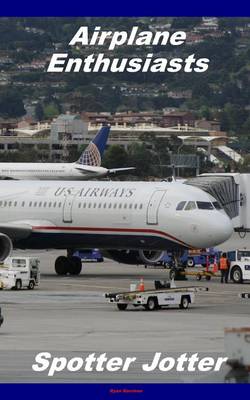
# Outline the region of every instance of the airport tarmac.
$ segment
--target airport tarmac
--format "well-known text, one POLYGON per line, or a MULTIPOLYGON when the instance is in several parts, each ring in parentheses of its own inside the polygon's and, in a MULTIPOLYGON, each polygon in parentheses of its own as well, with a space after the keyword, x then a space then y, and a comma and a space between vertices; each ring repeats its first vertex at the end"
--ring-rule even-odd
MULTIPOLYGON (((216 277, 209 282, 205 281, 198 282, 193 277, 185 282, 176 282, 177 286, 197 285, 210 287, 208 292, 201 292, 196 295, 196 301, 188 310, 170 309, 149 312, 136 308, 121 312, 114 305, 107 303, 103 295, 106 292, 127 290, 132 282, 144 277, 146 288, 153 287, 154 280, 163 280, 168 278, 168 271, 162 268, 145 268, 141 266, 131 266, 117 263, 106 259, 103 263, 85 263, 81 275, 77 277, 57 277, 54 272, 54 260, 61 252, 51 251, 32 255, 41 257, 41 285, 33 291, 26 290, 18 291, 0 291, 0 304, 5 320, 0 330, 0 382, 127 382, 222 382, 227 369, 226 365, 219 373, 191 373, 163 372, 156 370, 151 373, 143 373, 140 368, 142 362, 149 362, 156 352, 161 352, 163 357, 170 356, 177 357, 183 353, 216 356, 224 355, 224 328, 249 326, 249 301, 240 299, 237 294, 244 291, 250 291, 250 284, 238 285, 231 283, 222 285, 216 277), (137 360, 134 366, 127 372, 80 372, 75 373, 63 371, 48 378, 47 372, 35 373, 32 369, 36 354, 45 351, 56 357, 64 356, 70 358, 78 356, 85 357, 91 353, 101 354, 106 352, 108 357, 118 357, 135 356, 137 360)), ((27 252, 22 254, 31 255, 27 252)))

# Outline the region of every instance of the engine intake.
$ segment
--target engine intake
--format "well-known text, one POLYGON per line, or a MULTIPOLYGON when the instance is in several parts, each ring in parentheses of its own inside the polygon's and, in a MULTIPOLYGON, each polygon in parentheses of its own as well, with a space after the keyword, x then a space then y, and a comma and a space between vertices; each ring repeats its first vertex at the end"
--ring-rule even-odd
POLYGON ((2 261, 6 259, 11 253, 13 249, 13 245, 11 240, 7 235, 0 233, 0 261, 2 261))

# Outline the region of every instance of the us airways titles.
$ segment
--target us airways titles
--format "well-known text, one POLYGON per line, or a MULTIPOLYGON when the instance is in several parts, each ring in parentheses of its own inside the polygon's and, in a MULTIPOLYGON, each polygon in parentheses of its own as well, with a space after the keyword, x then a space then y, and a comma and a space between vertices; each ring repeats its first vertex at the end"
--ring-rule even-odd
POLYGON ((100 188, 92 187, 80 189, 77 189, 73 187, 58 187, 54 194, 56 196, 66 196, 83 197, 116 198, 128 198, 132 197, 136 190, 135 188, 115 188, 117 187, 111 188, 100 188))

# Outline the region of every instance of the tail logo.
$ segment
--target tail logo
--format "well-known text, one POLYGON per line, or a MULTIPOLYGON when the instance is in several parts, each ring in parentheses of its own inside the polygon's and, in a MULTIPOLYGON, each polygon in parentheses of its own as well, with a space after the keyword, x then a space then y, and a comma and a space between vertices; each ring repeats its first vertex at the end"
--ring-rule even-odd
POLYGON ((101 166, 101 156, 99 151, 96 145, 92 142, 91 141, 79 159, 79 161, 78 162, 83 165, 96 166, 101 166))

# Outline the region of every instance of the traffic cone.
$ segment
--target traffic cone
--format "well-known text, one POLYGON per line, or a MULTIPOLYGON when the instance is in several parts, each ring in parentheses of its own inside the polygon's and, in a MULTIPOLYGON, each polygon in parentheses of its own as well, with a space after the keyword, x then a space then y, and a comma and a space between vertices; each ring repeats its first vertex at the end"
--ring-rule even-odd
POLYGON ((214 273, 218 272, 218 268, 217 259, 215 256, 214 260, 213 269, 213 273, 214 273))
POLYGON ((144 291, 145 289, 144 283, 144 279, 142 278, 140 279, 139 288, 138 286, 139 291, 144 291))

